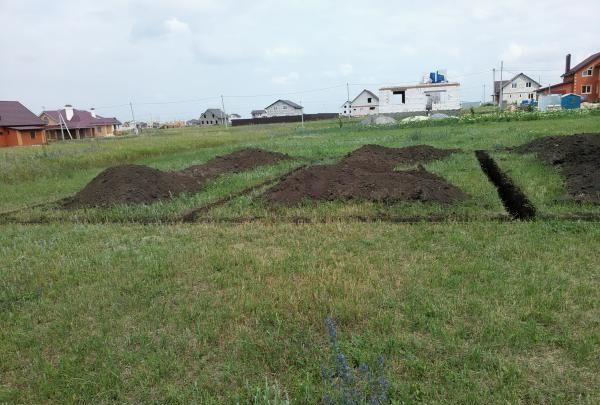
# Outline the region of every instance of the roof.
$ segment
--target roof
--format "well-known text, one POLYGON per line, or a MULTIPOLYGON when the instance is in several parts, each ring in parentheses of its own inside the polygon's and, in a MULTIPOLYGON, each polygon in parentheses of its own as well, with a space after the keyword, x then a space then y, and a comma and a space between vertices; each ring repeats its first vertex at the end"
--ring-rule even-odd
POLYGON ((0 101, 0 126, 4 127, 25 126, 43 126, 44 122, 37 116, 18 101, 0 101))
MULTIPOLYGON (((520 76, 524 76, 527 79, 531 81, 539 86, 541 86, 542 85, 535 80, 525 74, 521 72, 521 73, 516 74, 514 77, 509 80, 503 80, 502 83, 503 83, 502 88, 506 87, 509 83, 510 84, 520 76)), ((500 92, 500 88, 501 82, 499 81, 495 81, 494 84, 494 90, 495 94, 500 92)))
POLYGON ((263 114, 267 112, 264 110, 254 110, 252 111, 251 112, 252 115, 259 114, 263 114))
POLYGON ((30 130, 39 129, 43 129, 46 127, 42 126, 39 126, 39 125, 37 126, 24 126, 8 127, 9 129, 22 130, 30 130))
POLYGON ((441 88, 455 86, 460 86, 460 83, 452 82, 445 83, 439 83, 423 84, 425 83, 420 84, 404 86, 396 86, 386 87, 380 88, 380 90, 403 91, 408 89, 419 88, 441 88))
POLYGON ((282 102, 290 106, 295 109, 302 109, 304 108, 300 105, 289 100, 285 100, 281 99, 278 100, 266 107, 264 108, 267 109, 272 106, 279 102, 282 102))
MULTIPOLYGON (((84 110, 73 109, 73 117, 68 121, 65 109, 60 110, 49 110, 43 111, 41 115, 45 114, 49 116, 55 121, 60 122, 59 115, 65 120, 68 128, 71 129, 82 129, 105 125, 121 125, 121 122, 114 118, 107 118, 96 115, 96 117, 92 116, 91 112, 84 110)), ((54 126, 58 128, 58 125, 54 126)))
POLYGON ((213 114, 218 118, 225 118, 226 116, 226 115, 221 109, 209 108, 202 114, 204 115, 209 114, 213 114))
POLYGON ((510 80, 504 80, 502 81, 495 81, 494 84, 494 93, 499 93, 501 88, 503 88, 511 82, 510 80))
POLYGON ((567 73, 563 74, 561 77, 569 76, 574 74, 581 69, 587 67, 589 67, 590 64, 597 59, 600 59, 600 52, 599 52, 590 56, 586 59, 574 67, 570 69, 567 73))

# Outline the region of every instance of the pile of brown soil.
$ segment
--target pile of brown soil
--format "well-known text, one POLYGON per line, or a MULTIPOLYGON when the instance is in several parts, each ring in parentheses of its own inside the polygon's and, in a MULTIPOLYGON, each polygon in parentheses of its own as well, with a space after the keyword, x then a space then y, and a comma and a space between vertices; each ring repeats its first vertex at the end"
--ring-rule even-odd
POLYGON ((458 151, 454 149, 439 149, 426 145, 420 145, 401 148, 390 148, 378 145, 366 145, 348 154, 340 163, 354 167, 362 167, 371 170, 381 170, 388 171, 398 166, 422 163, 445 158, 458 151))
POLYGON ((218 156, 206 164, 191 166, 181 171, 181 173, 191 175, 197 178, 211 178, 226 173, 237 173, 261 166, 272 165, 284 160, 289 159, 288 155, 280 153, 267 151, 255 148, 246 148, 224 156, 218 156))
POLYGON ((541 138, 513 149, 518 153, 532 153, 545 162, 559 167, 566 178, 566 189, 570 196, 575 200, 600 203, 600 134, 579 134, 568 136, 556 136, 541 138))
POLYGON ((256 149, 244 149, 228 155, 217 157, 205 164, 193 166, 180 171, 165 172, 145 166, 133 165, 124 165, 112 167, 102 172, 72 198, 67 201, 62 205, 66 208, 95 207, 108 207, 119 204, 138 204, 151 203, 162 199, 166 199, 184 193, 195 193, 200 191, 209 180, 225 173, 235 173, 265 165, 274 164, 282 160, 289 159, 288 155, 256 149))
POLYGON ((264 195, 269 202, 287 205, 297 204, 305 200, 318 200, 327 201, 340 200, 397 201, 415 201, 449 203, 463 199, 467 196, 459 189, 438 176, 428 172, 420 165, 416 170, 394 171, 395 166, 433 160, 447 156, 455 151, 435 149, 429 146, 415 146, 407 148, 387 148, 375 145, 367 145, 348 155, 338 164, 315 166, 300 170, 282 179, 280 183, 268 190, 264 195))

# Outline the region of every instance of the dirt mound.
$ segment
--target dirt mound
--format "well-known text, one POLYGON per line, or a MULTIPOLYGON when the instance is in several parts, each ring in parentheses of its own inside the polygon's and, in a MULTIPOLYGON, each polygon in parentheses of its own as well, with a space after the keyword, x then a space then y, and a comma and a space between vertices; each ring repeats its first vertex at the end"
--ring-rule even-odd
POLYGON ((175 196, 184 193, 195 193, 201 190, 207 181, 222 174, 242 171, 278 162, 290 158, 287 155, 255 149, 246 149, 224 156, 216 158, 203 165, 193 166, 181 171, 165 172, 145 166, 135 165, 124 165, 112 167, 102 172, 72 198, 64 203, 64 208, 97 207, 108 207, 119 204, 137 204, 150 203, 175 196))
POLYGON ((133 204, 148 203, 186 192, 198 191, 203 184, 193 177, 174 172, 165 172, 145 166, 135 165, 122 165, 109 168, 102 172, 85 187, 70 201, 65 204, 66 207, 72 208, 88 206, 106 207, 118 204, 133 204))
POLYGON ((340 163, 351 166, 368 168, 370 170, 391 170, 397 166, 422 163, 445 158, 458 151, 457 150, 445 149, 439 149, 426 145, 420 145, 401 148, 390 148, 378 145, 369 144, 362 147, 348 154, 340 163))
POLYGON ((421 146, 397 149, 373 145, 367 145, 347 155, 339 164, 314 166, 294 172, 266 192, 264 196, 269 202, 290 205, 296 204, 306 200, 320 200, 324 201, 343 200, 363 200, 384 202, 403 201, 414 201, 452 203, 467 197, 462 191, 440 177, 428 172, 421 165, 417 170, 396 171, 392 169, 398 165, 432 160, 439 156, 447 156, 453 151, 442 151, 434 148, 421 146))
POLYGON ((579 134, 570 136, 556 136, 541 138, 512 149, 518 153, 532 153, 542 160, 560 168, 566 178, 566 188, 570 196, 576 200, 600 203, 600 134, 579 134))
POLYGON ((209 178, 217 176, 224 173, 235 173, 255 168, 260 166, 271 165, 290 158, 288 155, 280 153, 267 151, 255 148, 248 148, 223 156, 218 156, 212 160, 205 164, 192 166, 181 171, 181 173, 193 175, 194 177, 209 178))

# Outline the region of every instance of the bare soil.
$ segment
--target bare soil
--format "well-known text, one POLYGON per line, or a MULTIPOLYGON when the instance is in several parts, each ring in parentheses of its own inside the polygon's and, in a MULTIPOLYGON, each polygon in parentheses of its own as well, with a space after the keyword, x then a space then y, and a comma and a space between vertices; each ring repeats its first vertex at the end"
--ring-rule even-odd
POLYGON ((556 136, 541 138, 515 148, 514 151, 525 154, 530 153, 534 154, 540 159, 559 168, 566 178, 566 190, 573 200, 600 203, 600 134, 578 134, 569 136, 556 136))
POLYGON ((264 197, 271 203, 287 205, 297 204, 306 200, 332 201, 337 200, 361 200, 385 202, 408 201, 436 202, 449 204, 467 198, 461 190, 437 175, 428 172, 421 166, 414 170, 394 171, 395 166, 421 163, 446 157, 457 151, 437 149, 429 146, 414 146, 406 148, 388 148, 376 145, 366 145, 348 155, 337 164, 312 166, 295 172, 283 178, 281 182, 265 192, 264 197))
POLYGON ((95 207, 108 207, 119 204, 148 204, 156 201, 173 197, 183 193, 198 193, 209 180, 226 173, 236 173, 266 165, 274 164, 289 158, 288 155, 251 148, 245 149, 223 156, 217 157, 205 164, 193 166, 180 171, 165 172, 145 166, 135 165, 122 165, 109 168, 101 173, 72 198, 68 199, 62 206, 66 208, 95 207))

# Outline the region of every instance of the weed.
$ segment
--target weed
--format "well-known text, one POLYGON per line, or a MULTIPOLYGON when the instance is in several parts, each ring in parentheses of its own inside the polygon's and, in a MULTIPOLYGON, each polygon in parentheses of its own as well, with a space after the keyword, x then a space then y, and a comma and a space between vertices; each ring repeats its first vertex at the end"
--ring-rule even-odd
POLYGON ((337 330, 335 320, 329 316, 325 321, 331 352, 331 361, 334 367, 328 368, 322 365, 322 376, 327 386, 327 392, 322 401, 328 405, 357 405, 362 404, 381 405, 389 403, 388 394, 389 383, 385 375, 385 364, 383 356, 379 356, 376 370, 371 369, 366 363, 360 363, 357 368, 350 367, 347 357, 342 351, 337 340, 337 330))

